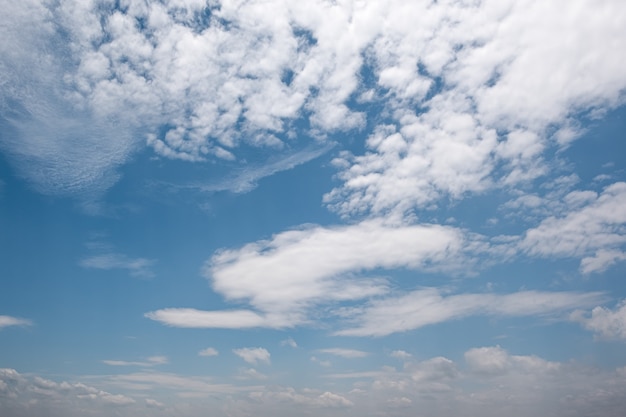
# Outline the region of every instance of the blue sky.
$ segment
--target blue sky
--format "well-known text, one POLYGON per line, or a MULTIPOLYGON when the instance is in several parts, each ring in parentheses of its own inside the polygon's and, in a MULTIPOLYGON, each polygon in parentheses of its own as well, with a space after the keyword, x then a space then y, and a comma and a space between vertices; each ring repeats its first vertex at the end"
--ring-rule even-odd
POLYGON ((626 396, 626 144, 626 6, 620 1, 321 1, 260 0, 62 1, 31 0, 3 6, 0 34, 0 415, 10 417, 53 416, 205 416, 208 408, 214 416, 476 416, 621 416, 626 396))

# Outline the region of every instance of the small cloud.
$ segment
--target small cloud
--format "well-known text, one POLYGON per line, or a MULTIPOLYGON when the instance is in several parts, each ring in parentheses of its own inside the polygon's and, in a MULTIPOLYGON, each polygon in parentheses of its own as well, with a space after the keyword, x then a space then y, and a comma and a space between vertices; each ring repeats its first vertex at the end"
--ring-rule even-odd
POLYGON ((369 355, 369 353, 363 351, 351 349, 335 348, 329 348, 327 349, 322 349, 318 350, 319 352, 337 356, 345 358, 360 358, 365 357, 369 355))
POLYGON ((102 362, 110 366, 132 366, 149 367, 166 364, 169 362, 167 357, 163 356, 151 356, 145 361, 133 361, 111 360, 103 360, 102 362))
POLYGON ((321 366, 326 367, 331 367, 332 365, 333 364, 329 361, 325 360, 321 360, 314 356, 313 356, 309 359, 313 362, 317 363, 321 366))
POLYGON ((150 408, 154 408, 161 409, 165 408, 165 405, 153 399, 147 398, 146 400, 145 398, 145 403, 146 407, 150 408))
POLYGON ((412 356, 411 354, 403 350, 396 350, 392 352, 391 352, 390 356, 401 360, 407 360, 411 358, 412 356))
POLYGON ((290 337, 289 338, 282 341, 280 342, 281 346, 288 346, 293 348, 297 348, 298 346, 294 339, 290 337))
POLYGON ((151 268, 155 264, 155 260, 143 258, 130 258, 125 255, 116 253, 107 253, 86 258, 80 261, 80 266, 87 268, 105 270, 123 269, 128 270, 131 276, 141 278, 150 278, 154 277, 154 273, 151 268))
POLYGON ((590 314, 587 314, 583 311, 579 310, 575 311, 570 315, 570 319, 581 324, 584 328, 593 332, 601 339, 617 339, 626 340, 626 299, 620 302, 614 310, 598 306, 592 309, 590 314))
POLYGON ((252 364, 256 364, 259 362, 263 362, 270 363, 270 353, 266 349, 258 347, 259 348, 247 348, 233 349, 233 353, 234 353, 248 363, 252 364))
POLYGON ((241 369, 239 373, 238 379, 251 380, 264 380, 268 378, 265 374, 259 372, 255 369, 253 368, 249 368, 247 369, 241 369))
POLYGON ((0 315, 0 329, 11 326, 30 326, 33 324, 31 320, 4 315, 0 315))
POLYGON ((211 347, 206 348, 198 352, 198 355, 201 356, 215 356, 219 355, 219 352, 215 349, 211 347))

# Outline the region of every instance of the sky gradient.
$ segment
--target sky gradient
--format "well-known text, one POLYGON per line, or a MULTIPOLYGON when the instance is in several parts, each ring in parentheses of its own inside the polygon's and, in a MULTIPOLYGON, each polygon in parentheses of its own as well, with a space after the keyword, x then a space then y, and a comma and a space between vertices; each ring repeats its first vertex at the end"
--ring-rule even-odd
POLYGON ((3 4, 0 25, 0 413, 3 417, 154 416, 172 417, 315 416, 526 416, 621 417, 626 407, 626 5, 618 0, 461 0, 457 1, 199 0, 28 0, 3 4))

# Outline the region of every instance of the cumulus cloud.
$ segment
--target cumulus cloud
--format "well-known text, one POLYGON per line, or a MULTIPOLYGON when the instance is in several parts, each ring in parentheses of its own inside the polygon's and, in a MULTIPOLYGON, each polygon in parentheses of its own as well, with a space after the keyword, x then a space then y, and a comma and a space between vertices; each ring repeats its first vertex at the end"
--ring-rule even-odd
POLYGON ((615 339, 626 340, 626 299, 618 304, 614 310, 599 306, 592 309, 590 314, 580 310, 574 312, 569 316, 572 320, 580 323, 584 328, 593 332, 600 338, 607 339, 615 339))
POLYGON ((259 362, 264 362, 269 364, 270 360, 270 353, 264 348, 256 347, 258 348, 245 348, 233 349, 233 353, 234 353, 241 358, 246 362, 252 364, 256 364, 259 362))
POLYGON ((0 329, 11 326, 29 326, 33 324, 31 320, 20 318, 4 315, 0 315, 0 329))
POLYGON ((35 0, 11 5, 3 15, 4 38, 0 45, 2 74, 0 115, 12 133, 2 136, 2 148, 20 162, 31 163, 13 165, 43 191, 74 193, 106 188, 118 179, 114 171, 145 143, 161 156, 185 160, 236 159, 240 144, 273 148, 285 147, 296 133, 299 120, 311 126, 306 135, 321 138, 334 132, 364 127, 367 115, 355 107, 354 97, 382 103, 399 129, 393 140, 371 140, 369 154, 358 158, 342 176, 347 182, 328 198, 341 213, 421 206, 444 194, 454 197, 488 188, 495 166, 505 167, 500 179, 511 184, 543 174, 539 153, 551 143, 566 144, 579 133, 571 118, 580 108, 606 109, 620 104, 626 81, 616 50, 623 50, 626 13, 618 3, 578 0, 575 7, 563 0, 545 4, 537 0, 465 2, 405 2, 398 0, 358 3, 297 2, 291 1, 126 3, 115 6, 71 1, 58 6, 35 0), (557 134, 547 135, 546 126, 557 126, 557 134), (403 186, 392 190, 393 181, 403 186))
POLYGON ((583 257, 580 268, 583 273, 601 272, 612 264, 624 259, 624 255, 620 249, 626 242, 626 234, 623 227, 626 222, 626 211, 622 209, 626 204, 626 183, 620 182, 607 186, 601 194, 574 192, 570 193, 566 197, 570 202, 571 210, 565 212, 559 216, 551 216, 542 221, 538 226, 527 231, 520 246, 526 252, 535 256, 583 257))

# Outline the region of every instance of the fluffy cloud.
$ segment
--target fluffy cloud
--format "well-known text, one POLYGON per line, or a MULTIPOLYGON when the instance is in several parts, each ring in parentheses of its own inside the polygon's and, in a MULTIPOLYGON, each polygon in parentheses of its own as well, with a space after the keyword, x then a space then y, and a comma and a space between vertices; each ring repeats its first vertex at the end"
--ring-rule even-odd
POLYGON ((569 203, 570 210, 559 216, 551 216, 542 221, 538 226, 527 231, 519 247, 531 255, 540 256, 582 257, 581 268, 582 273, 600 272, 612 264, 623 259, 624 255, 618 248, 622 247, 626 241, 626 234, 623 227, 626 222, 626 213, 623 209, 626 204, 626 183, 618 182, 606 187, 601 194, 573 192, 564 197, 569 203))
POLYGON ((57 6, 35 0, 10 5, 3 15, 4 35, 0 47, 3 81, 0 85, 0 117, 12 133, 3 136, 0 147, 19 161, 33 164, 13 164, 43 192, 83 193, 108 187, 118 178, 114 171, 145 143, 164 157, 195 161, 211 158, 234 159, 241 144, 274 148, 285 147, 301 119, 312 127, 307 135, 319 138, 336 131, 363 127, 367 115, 356 109, 354 99, 381 102, 399 128, 397 133, 381 133, 369 142, 371 153, 355 159, 342 175, 347 183, 328 197, 334 208, 345 214, 366 210, 405 209, 430 203, 440 195, 458 196, 488 188, 495 166, 506 168, 500 177, 507 184, 542 175, 540 152, 551 143, 565 144, 578 134, 571 117, 581 108, 607 109, 620 104, 626 81, 617 51, 625 48, 626 11, 615 2, 557 1, 547 5, 537 0, 465 2, 441 2, 388 0, 366 3, 280 0, 240 2, 164 2, 147 4, 130 0, 115 7, 105 2, 68 2, 57 6), (546 126, 557 126, 557 133, 548 138, 546 126), (403 184, 393 191, 392 183, 403 184))
POLYGON ((259 362, 270 363, 270 354, 267 350, 263 348, 258 347, 256 348, 247 348, 233 349, 233 353, 234 353, 241 358, 246 362, 251 364, 255 364, 259 362))
POLYGON ((614 310, 602 307, 596 307, 591 310, 590 314, 587 314, 583 311, 579 310, 572 313, 570 317, 573 321, 579 322, 585 328, 597 334, 600 338, 611 339, 619 339, 626 340, 626 299, 618 304, 614 310))

